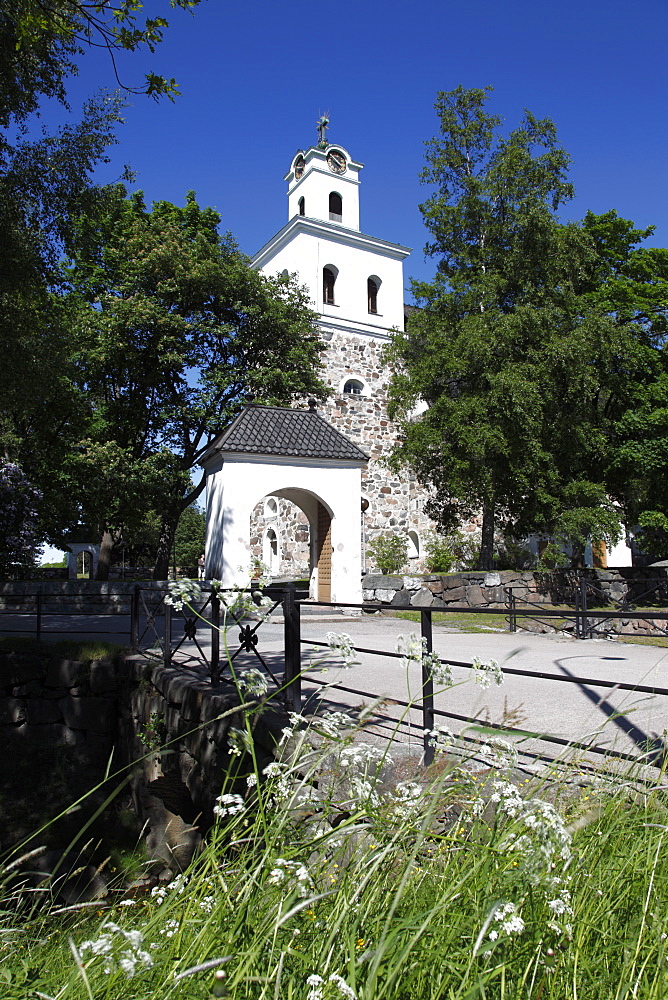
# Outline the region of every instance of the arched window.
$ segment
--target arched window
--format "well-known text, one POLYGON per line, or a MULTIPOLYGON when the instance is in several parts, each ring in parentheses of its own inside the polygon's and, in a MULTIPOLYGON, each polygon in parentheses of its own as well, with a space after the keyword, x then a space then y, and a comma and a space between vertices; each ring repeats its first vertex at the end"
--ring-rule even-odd
POLYGON ((408 538, 407 555, 409 560, 419 558, 420 552, 418 533, 412 530, 408 532, 408 538))
POLYGON ((334 289, 336 278, 336 273, 331 267, 323 267, 323 302, 326 304, 334 304, 335 300, 334 295, 334 289))
POLYGON ((303 196, 299 198, 298 204, 299 216, 305 216, 305 199, 303 196))
POLYGON ((349 379, 344 383, 343 392, 347 394, 361 395, 363 391, 363 383, 356 379, 349 379))
POLYGON ((368 311, 371 314, 376 314, 378 310, 377 306, 378 288, 378 282, 373 277, 369 277, 367 281, 368 311))
POLYGON ((331 221, 342 222, 342 200, 341 195, 335 192, 331 192, 329 196, 329 217, 331 221))

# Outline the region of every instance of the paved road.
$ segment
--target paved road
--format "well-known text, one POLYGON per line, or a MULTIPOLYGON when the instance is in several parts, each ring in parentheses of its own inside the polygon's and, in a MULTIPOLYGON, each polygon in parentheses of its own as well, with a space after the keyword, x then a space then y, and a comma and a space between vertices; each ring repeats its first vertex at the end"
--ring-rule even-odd
MULTIPOLYGON (((530 673, 547 672, 562 678, 586 678, 589 683, 571 683, 505 674, 503 686, 483 690, 473 682, 470 669, 453 667, 454 687, 436 695, 436 708, 460 717, 446 721, 454 732, 468 729, 465 720, 509 724, 520 729, 550 734, 564 740, 591 742, 619 753, 639 753, 649 745, 659 746, 668 723, 668 697, 599 687, 590 681, 600 680, 668 689, 668 649, 603 640, 578 640, 568 637, 515 633, 456 633, 434 626, 434 648, 445 659, 469 662, 475 656, 530 673)), ((345 670, 339 658, 308 643, 325 640, 327 631, 347 632, 357 646, 394 652, 398 635, 417 630, 418 626, 404 620, 374 617, 329 619, 304 616, 302 627, 305 669, 304 694, 313 701, 321 690, 329 703, 346 706, 371 702, 374 695, 387 701, 380 711, 380 731, 401 716, 415 728, 403 726, 404 738, 419 743, 421 738, 421 713, 409 712, 390 702, 415 701, 420 693, 419 669, 377 654, 359 654, 360 664, 345 670)), ((54 629, 73 638, 99 638, 126 643, 130 624, 125 616, 56 617, 44 616, 42 638, 55 637, 54 629)), ((260 627, 258 648, 271 670, 279 677, 283 668, 283 625, 267 622, 260 627)), ((0 625, 30 629, 27 618, 3 616, 0 625)), ((191 642, 181 647, 185 662, 195 666, 197 651, 191 642)), ((251 654, 244 654, 235 661, 240 667, 257 662, 251 654)), ((522 745, 529 751, 538 750, 539 743, 530 740, 522 745)), ((231 631, 231 649, 235 645, 236 629, 231 631)), ((201 645, 207 649, 206 636, 199 634, 201 645)))

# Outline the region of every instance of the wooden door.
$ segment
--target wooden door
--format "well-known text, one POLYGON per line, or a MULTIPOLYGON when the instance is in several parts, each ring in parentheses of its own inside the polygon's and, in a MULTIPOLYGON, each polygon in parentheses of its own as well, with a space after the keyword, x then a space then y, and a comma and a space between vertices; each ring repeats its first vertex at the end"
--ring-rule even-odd
POLYGON ((317 547, 318 593, 317 597, 319 601, 327 602, 331 601, 331 557, 332 553, 331 536, 331 519, 329 513, 323 505, 318 502, 317 547))

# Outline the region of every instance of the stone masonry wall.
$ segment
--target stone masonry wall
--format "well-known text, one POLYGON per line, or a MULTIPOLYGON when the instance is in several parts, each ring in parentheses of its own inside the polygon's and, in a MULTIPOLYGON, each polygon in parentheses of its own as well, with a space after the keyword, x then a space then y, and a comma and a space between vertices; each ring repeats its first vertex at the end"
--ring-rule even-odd
MULTIPOLYGON (((579 581, 583 578, 593 584, 587 595, 587 605, 589 609, 627 601, 656 608, 658 612, 668 607, 668 577, 664 569, 631 567, 617 570, 600 570, 556 571, 542 574, 528 571, 466 572, 439 575, 407 576, 368 575, 363 580, 364 601, 403 609, 490 608, 508 609, 508 588, 512 591, 518 606, 557 604, 573 604, 579 581)), ((620 617, 598 625, 596 630, 619 634, 642 635, 663 634, 651 620, 624 618, 622 611, 620 617)), ((543 629, 525 619, 521 626, 536 631, 551 631, 548 625, 543 629)))
MULTIPOLYGON (((423 567, 422 556, 425 536, 433 530, 433 524, 423 511, 428 494, 417 482, 414 475, 395 475, 382 464, 397 438, 397 429, 387 415, 387 393, 388 371, 381 359, 384 342, 365 337, 339 335, 329 339, 325 356, 325 380, 333 391, 327 402, 320 405, 319 412, 335 427, 362 448, 370 457, 368 466, 362 470, 362 495, 370 504, 361 519, 362 565, 373 568, 367 555, 368 542, 386 532, 414 533, 418 551, 410 557, 410 569, 419 572, 423 567), (366 386, 365 395, 342 393, 342 383, 348 378, 360 379, 366 386)), ((274 527, 279 538, 278 570, 271 575, 307 576, 309 568, 308 539, 303 537, 306 520, 300 518, 298 509, 276 498, 280 506, 278 529, 267 520, 265 503, 258 505, 253 513, 251 530, 253 555, 262 558, 263 540, 268 529, 274 527)))

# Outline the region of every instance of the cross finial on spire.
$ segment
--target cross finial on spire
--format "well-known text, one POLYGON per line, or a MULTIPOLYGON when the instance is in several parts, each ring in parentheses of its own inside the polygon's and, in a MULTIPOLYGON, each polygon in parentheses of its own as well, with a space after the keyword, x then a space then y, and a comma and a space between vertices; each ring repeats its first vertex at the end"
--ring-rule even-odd
POLYGON ((325 114, 318 119, 317 125, 319 140, 318 145, 323 148, 327 146, 326 131, 329 125, 329 117, 325 114))

